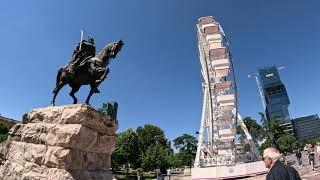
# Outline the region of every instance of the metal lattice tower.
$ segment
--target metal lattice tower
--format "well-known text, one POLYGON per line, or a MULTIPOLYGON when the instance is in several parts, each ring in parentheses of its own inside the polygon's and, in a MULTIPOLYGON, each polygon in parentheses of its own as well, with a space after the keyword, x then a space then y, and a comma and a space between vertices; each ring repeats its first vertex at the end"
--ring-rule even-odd
POLYGON ((229 46, 226 37, 222 28, 218 22, 216 22, 212 16, 200 18, 196 26, 197 32, 197 37, 202 79, 203 95, 204 95, 198 146, 194 167, 203 167, 226 166, 234 165, 239 162, 245 162, 248 158, 238 150, 236 142, 236 130, 238 125, 240 125, 246 136, 246 142, 251 146, 250 161, 258 160, 260 156, 245 125, 242 121, 238 112, 237 93, 236 79, 234 71, 232 58, 229 46))

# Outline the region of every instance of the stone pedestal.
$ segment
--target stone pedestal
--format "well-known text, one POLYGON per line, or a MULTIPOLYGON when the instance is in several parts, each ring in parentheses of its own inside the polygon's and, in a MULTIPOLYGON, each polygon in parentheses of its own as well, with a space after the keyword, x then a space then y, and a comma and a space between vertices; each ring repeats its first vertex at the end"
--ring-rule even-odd
POLYGON ((112 175, 110 171, 111 163, 111 155, 115 145, 115 132, 118 126, 116 120, 98 111, 87 105, 79 104, 73 105, 59 106, 35 109, 33 110, 24 117, 23 124, 17 124, 9 132, 10 136, 6 142, 2 144, 1 153, 4 159, 0 168, 0 179, 29 180, 107 180, 112 179, 112 175))

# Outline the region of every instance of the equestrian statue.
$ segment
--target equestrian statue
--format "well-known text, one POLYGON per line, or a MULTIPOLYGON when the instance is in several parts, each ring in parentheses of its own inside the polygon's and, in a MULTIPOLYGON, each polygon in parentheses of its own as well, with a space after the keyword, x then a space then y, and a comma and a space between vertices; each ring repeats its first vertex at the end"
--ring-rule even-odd
POLYGON ((55 101, 57 95, 63 86, 67 84, 72 88, 70 95, 73 99, 73 103, 76 104, 78 99, 75 97, 75 93, 79 90, 82 85, 90 85, 91 89, 88 96, 86 100, 86 104, 90 104, 89 103, 91 96, 95 93, 99 93, 98 87, 106 77, 108 75, 109 71, 108 65, 112 59, 116 58, 117 53, 119 52, 124 44, 122 40, 116 41, 111 43, 104 46, 98 54, 96 54, 96 49, 94 45, 94 38, 90 37, 86 40, 82 40, 82 35, 80 42, 74 50, 70 63, 64 67, 59 69, 56 80, 56 86, 53 92, 53 98, 51 103, 54 107, 55 101))

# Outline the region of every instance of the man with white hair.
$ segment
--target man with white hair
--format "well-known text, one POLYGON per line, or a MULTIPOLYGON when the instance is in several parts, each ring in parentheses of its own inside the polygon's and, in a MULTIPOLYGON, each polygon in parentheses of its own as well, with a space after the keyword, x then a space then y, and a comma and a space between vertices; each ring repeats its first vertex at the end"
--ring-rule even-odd
POLYGON ((265 149, 263 153, 263 162, 264 160, 265 167, 269 169, 269 171, 266 178, 268 180, 301 180, 301 179, 298 173, 293 167, 282 164, 279 160, 281 158, 281 154, 277 149, 273 147, 268 147, 270 148, 265 149))

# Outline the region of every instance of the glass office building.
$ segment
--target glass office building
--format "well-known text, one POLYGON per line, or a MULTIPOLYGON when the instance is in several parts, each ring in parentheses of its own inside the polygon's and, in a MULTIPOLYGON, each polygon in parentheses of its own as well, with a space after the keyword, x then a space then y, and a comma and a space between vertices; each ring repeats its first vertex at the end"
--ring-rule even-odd
POLYGON ((286 89, 284 85, 281 81, 276 66, 272 66, 272 67, 263 68, 258 71, 259 84, 262 96, 265 106, 265 110, 266 118, 270 121, 274 119, 274 118, 278 118, 279 119, 281 124, 291 123, 290 115, 289 114, 288 107, 290 103, 288 95, 286 89))
POLYGON ((316 138, 320 136, 320 120, 318 115, 316 114, 314 115, 306 116, 294 119, 293 119, 292 123, 293 123, 295 137, 299 140, 310 140, 314 138, 316 138))

